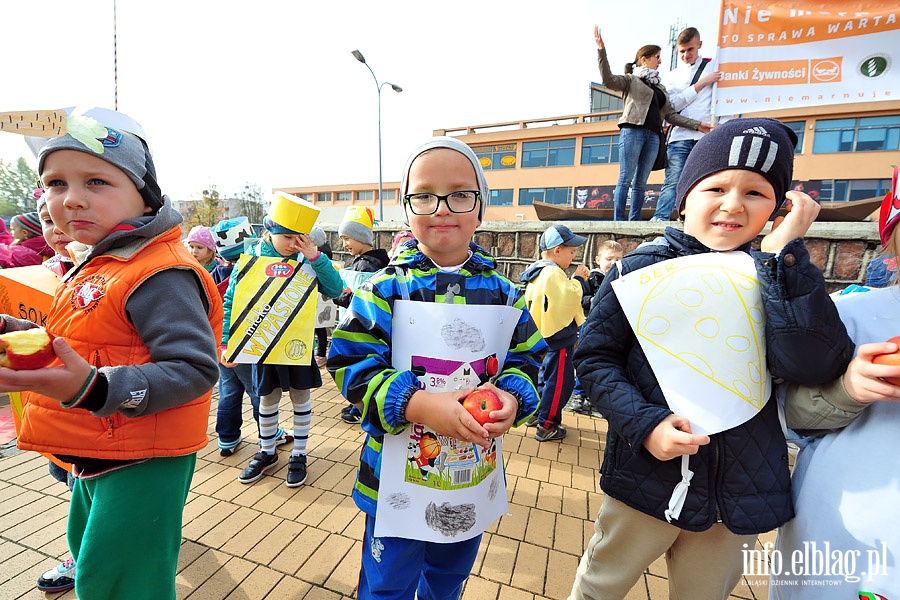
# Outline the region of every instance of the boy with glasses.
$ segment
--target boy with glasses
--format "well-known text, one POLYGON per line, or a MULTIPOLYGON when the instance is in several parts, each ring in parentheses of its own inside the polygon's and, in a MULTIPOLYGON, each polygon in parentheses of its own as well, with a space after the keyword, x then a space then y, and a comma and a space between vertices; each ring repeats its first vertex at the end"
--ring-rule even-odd
MULTIPOLYGON (((384 268, 361 285, 351 299, 349 311, 333 333, 327 365, 344 397, 363 409, 361 425, 366 434, 352 498, 367 517, 357 598, 458 598, 475 560, 483 530, 477 526, 438 542, 430 520, 409 507, 409 524, 400 536, 375 535, 380 486, 389 479, 383 474, 405 468, 407 460, 390 461, 382 450, 404 439, 395 437, 424 426, 442 438, 451 437, 457 445, 468 442, 487 449, 512 426, 523 423, 538 403, 533 381, 539 369, 533 353, 545 347, 516 286, 496 271, 494 259, 470 240, 481 221, 488 189, 480 163, 471 148, 451 137, 437 137, 416 149, 407 161, 400 188, 406 218, 415 238, 384 268), (500 399, 503 407, 490 413, 495 422, 480 425, 460 403, 473 389, 472 384, 426 387, 427 373, 423 375, 402 352, 404 343, 410 341, 430 366, 455 360, 473 370, 500 399), (481 347, 474 343, 484 329, 459 323, 477 324, 490 309, 509 309, 511 334, 505 339, 483 335, 481 347), (487 365, 495 346, 505 357, 493 372, 487 365), (428 338, 417 337, 425 326, 428 338)), ((428 510, 441 513, 467 491, 437 489, 427 491, 443 498, 428 510)), ((382 510, 387 510, 398 499, 386 489, 382 510)))

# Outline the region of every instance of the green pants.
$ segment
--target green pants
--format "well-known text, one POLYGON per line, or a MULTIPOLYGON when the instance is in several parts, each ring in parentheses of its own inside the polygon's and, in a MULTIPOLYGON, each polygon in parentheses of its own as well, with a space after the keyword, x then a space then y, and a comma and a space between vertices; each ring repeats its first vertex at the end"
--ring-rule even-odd
POLYGON ((81 600, 176 600, 175 580, 182 533, 182 515, 196 462, 196 453, 188 456, 156 458, 91 479, 76 479, 71 499, 67 531, 67 540, 77 566, 76 593, 81 600))

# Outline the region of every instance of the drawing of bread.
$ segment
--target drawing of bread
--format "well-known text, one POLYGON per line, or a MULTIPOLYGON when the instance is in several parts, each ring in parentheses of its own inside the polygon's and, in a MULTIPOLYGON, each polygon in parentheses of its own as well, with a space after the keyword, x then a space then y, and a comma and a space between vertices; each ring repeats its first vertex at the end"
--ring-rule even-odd
POLYGON ((640 309, 636 332, 642 343, 649 342, 679 362, 760 410, 767 399, 769 384, 765 375, 765 317, 758 280, 723 266, 681 268, 655 280, 640 309))
POLYGON ((10 112, 0 112, 0 131, 39 137, 60 137, 67 133, 66 123, 67 117, 65 110, 59 109, 57 110, 41 110, 10 112))

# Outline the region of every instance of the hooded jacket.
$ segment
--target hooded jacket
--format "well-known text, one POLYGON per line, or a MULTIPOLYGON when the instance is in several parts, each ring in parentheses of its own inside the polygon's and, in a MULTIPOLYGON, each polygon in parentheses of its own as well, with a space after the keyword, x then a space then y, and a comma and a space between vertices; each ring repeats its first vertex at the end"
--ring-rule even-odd
POLYGON ((72 245, 79 264, 66 274, 53 300, 47 323, 48 332, 65 338, 76 352, 99 370, 99 378, 88 394, 68 404, 30 392, 26 397, 23 423, 18 442, 20 448, 53 453, 73 463, 82 474, 102 473, 107 462, 189 454, 205 447, 211 391, 218 375, 216 343, 222 324, 221 301, 211 277, 190 255, 181 242, 180 215, 166 202, 157 214, 125 222, 96 246, 72 245))
POLYGON ((533 355, 546 347, 525 306, 524 299, 515 285, 495 270, 495 260, 474 243, 470 243, 471 256, 457 273, 444 273, 411 240, 389 265, 360 286, 351 300, 348 313, 334 331, 328 357, 328 368, 345 399, 363 408, 362 428, 368 434, 362 450, 353 497, 358 507, 373 517, 376 513, 380 475, 381 449, 384 435, 401 433, 409 424, 404 418, 405 406, 412 394, 420 389, 418 378, 412 371, 397 371, 391 365, 392 319, 394 301, 403 298, 397 275, 406 278, 410 300, 422 302, 442 302, 445 296, 442 291, 454 287, 454 303, 470 305, 506 305, 510 293, 516 296, 514 307, 523 310, 515 328, 503 369, 495 379, 495 385, 516 397, 520 404, 515 424, 521 424, 536 409, 538 398, 535 387, 539 366, 533 355))
MULTIPOLYGON (((347 270, 366 273, 374 273, 387 266, 390 259, 387 252, 382 249, 374 249, 355 257, 351 265, 347 270)), ((348 307, 353 294, 353 289, 342 293, 339 297, 334 300, 335 304, 344 308, 348 307)), ((357 283, 361 284, 362 280, 357 283)))
POLYGON ((521 275, 521 281, 525 286, 525 297, 526 305, 542 335, 551 349, 556 350, 574 345, 578 336, 578 329, 585 319, 584 311, 581 304, 581 299, 585 292, 583 280, 579 278, 570 279, 558 264, 546 259, 541 259, 529 266, 521 275))
MULTIPOLYGON (((672 491, 681 480, 680 460, 659 461, 642 444, 652 430, 671 413, 653 371, 610 284, 620 276, 619 267, 613 266, 604 279, 573 356, 578 376, 591 401, 610 423, 599 484, 605 493, 642 512, 662 520, 672 491)), ((673 524, 690 531, 704 531, 719 519, 735 534, 757 534, 774 529, 793 517, 787 447, 777 413, 777 402, 771 397, 761 412, 743 424, 715 435, 689 460, 693 475, 681 515, 673 524)), ((779 256, 751 250, 749 244, 737 249, 749 253, 755 262, 765 309, 766 360, 770 376, 806 385, 830 381, 843 373, 853 355, 853 346, 829 296, 821 273, 810 261, 805 245, 799 238, 789 243, 779 256)), ((670 226, 654 243, 641 246, 621 261, 622 274, 675 257, 712 252, 695 238, 670 226)))

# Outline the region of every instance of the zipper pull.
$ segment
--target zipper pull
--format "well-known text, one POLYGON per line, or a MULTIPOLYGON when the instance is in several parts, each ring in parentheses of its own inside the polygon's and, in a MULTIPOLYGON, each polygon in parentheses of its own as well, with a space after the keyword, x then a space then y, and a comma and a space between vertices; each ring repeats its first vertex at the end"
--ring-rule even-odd
POLYGON ((112 417, 107 417, 108 426, 107 431, 107 438, 112 438, 114 433, 113 431, 114 429, 114 425, 112 417))

